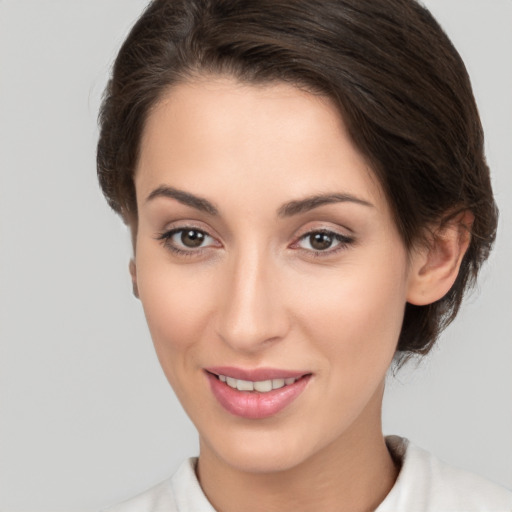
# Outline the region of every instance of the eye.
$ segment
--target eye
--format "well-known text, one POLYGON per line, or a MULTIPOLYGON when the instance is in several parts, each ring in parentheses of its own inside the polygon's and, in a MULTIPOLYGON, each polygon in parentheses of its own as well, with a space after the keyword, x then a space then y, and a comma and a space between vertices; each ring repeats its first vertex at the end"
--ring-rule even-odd
POLYGON ((316 254, 321 253, 331 254, 345 247, 353 242, 353 239, 335 232, 327 230, 319 230, 307 233, 301 237, 296 244, 299 248, 316 253, 316 254))
POLYGON ((204 231, 193 227, 182 227, 170 230, 157 236, 157 239, 161 241, 163 246, 176 253, 189 255, 196 254, 205 248, 218 245, 214 238, 204 231))
POLYGON ((205 233, 195 229, 184 229, 186 230, 181 230, 173 235, 172 238, 175 244, 179 241, 180 244, 187 248, 196 248, 201 246, 205 241, 209 237, 205 233))

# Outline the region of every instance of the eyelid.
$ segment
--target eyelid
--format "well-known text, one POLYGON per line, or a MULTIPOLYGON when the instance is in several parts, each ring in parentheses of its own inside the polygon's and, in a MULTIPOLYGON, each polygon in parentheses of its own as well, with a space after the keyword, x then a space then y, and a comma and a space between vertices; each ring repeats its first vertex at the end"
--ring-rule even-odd
POLYGON ((341 233, 336 229, 324 226, 316 228, 312 227, 303 232, 295 238, 295 241, 289 246, 295 250, 299 250, 315 257, 326 257, 334 255, 340 251, 345 250, 350 246, 354 244, 355 240, 354 236, 341 233), (339 242, 334 247, 324 250, 306 249, 299 246, 300 242, 306 238, 317 233, 328 234, 339 242))
POLYGON ((188 224, 175 225, 163 230, 155 235, 155 239, 160 242, 163 246, 174 254, 188 256, 199 256, 206 250, 212 247, 218 248, 223 246, 218 240, 217 237, 213 236, 208 229, 195 225, 192 223, 188 224), (185 246, 181 247, 172 243, 172 238, 177 234, 186 231, 191 230, 203 233, 207 237, 212 239, 215 243, 194 248, 188 248, 185 246))
MULTIPOLYGON (((180 224, 175 223, 162 231, 157 233, 154 238, 160 242, 165 248, 175 254, 187 256, 199 256, 205 251, 211 248, 222 248, 223 244, 219 240, 217 236, 211 234, 211 230, 198 225, 194 222, 180 224), (182 247, 172 242, 172 238, 177 234, 187 230, 193 230, 202 233, 213 241, 213 243, 196 247, 182 247)), ((341 229, 323 225, 317 227, 311 226, 308 228, 303 228, 300 233, 295 236, 293 241, 288 247, 316 257, 331 256, 339 251, 346 249, 355 242, 354 236, 342 233, 341 229), (338 242, 333 246, 324 250, 309 249, 300 246, 301 241, 317 233, 327 234, 338 242)), ((349 228, 344 228, 347 230, 353 233, 349 228)))

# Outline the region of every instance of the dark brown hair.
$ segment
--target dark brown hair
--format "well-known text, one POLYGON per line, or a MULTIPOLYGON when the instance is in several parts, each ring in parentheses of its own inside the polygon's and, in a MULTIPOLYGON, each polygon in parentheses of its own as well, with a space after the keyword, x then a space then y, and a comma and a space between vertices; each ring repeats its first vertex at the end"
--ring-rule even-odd
POLYGON ((427 306, 407 305, 397 350, 405 354, 424 354, 429 351, 441 331, 455 317, 466 289, 473 282, 493 243, 496 231, 497 213, 483 150, 483 133, 467 72, 459 55, 444 32, 428 11, 414 0, 153 0, 131 30, 118 55, 106 91, 99 119, 101 130, 97 155, 97 165, 100 184, 111 208, 133 223, 137 215, 133 177, 145 120, 150 110, 172 85, 205 74, 226 74, 248 84, 283 81, 329 97, 336 103, 354 142, 366 157, 386 194, 405 245, 409 248, 424 237, 428 226, 468 209, 474 214, 471 241, 455 284, 444 298, 427 306))

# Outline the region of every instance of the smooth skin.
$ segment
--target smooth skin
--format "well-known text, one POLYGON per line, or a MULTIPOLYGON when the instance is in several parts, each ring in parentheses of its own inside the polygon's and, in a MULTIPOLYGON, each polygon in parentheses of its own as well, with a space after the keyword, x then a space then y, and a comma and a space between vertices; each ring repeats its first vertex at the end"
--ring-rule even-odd
POLYGON ((394 355, 406 302, 425 305, 442 297, 453 284, 469 240, 470 213, 453 220, 426 245, 407 251, 394 223, 386 197, 363 156, 353 144, 335 107, 329 100, 285 84, 247 85, 228 77, 207 76, 174 86, 150 113, 144 131, 135 179, 138 209, 137 222, 132 222, 136 254, 130 266, 135 292, 141 299, 160 364, 178 397, 200 434, 200 454, 197 473, 206 496, 218 512, 373 511, 393 486, 398 473, 385 444, 380 424, 385 375, 394 355), (238 417, 227 412, 214 398, 203 368, 217 366, 298 370, 312 375, 304 391, 293 403, 274 416, 259 420, 238 417))

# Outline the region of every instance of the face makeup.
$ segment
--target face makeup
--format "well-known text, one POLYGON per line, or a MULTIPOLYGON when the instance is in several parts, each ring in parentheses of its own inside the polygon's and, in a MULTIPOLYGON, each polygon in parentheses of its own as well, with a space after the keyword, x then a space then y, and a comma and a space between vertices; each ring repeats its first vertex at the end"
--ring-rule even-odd
POLYGON ((221 405, 231 414, 249 419, 260 419, 269 417, 278 413, 295 400, 302 393, 312 375, 308 373, 273 369, 246 370, 238 368, 221 368, 207 368, 205 373, 210 383, 212 392, 221 405))
POLYGON ((270 472, 292 468, 320 454, 346 451, 349 439, 368 444, 370 435, 380 436, 380 411, 384 378, 396 348, 409 288, 408 255, 395 226, 386 198, 367 164, 350 139, 335 107, 326 99, 283 84, 252 86, 221 77, 174 86, 152 111, 146 123, 135 180, 139 213, 133 272, 157 354, 167 379, 199 432, 202 460, 245 471, 270 472))

